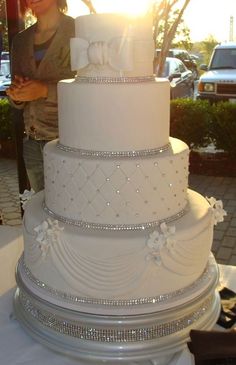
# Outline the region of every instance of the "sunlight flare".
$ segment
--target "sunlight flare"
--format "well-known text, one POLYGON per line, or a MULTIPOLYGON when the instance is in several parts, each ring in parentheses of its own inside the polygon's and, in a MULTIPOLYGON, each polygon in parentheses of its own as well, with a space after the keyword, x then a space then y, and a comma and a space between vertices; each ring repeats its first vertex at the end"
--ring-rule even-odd
MULTIPOLYGON (((123 13, 127 14, 131 16, 138 16, 147 13, 153 1, 154 0, 117 0, 113 1, 109 0, 92 0, 92 4, 98 13, 123 13)), ((69 14, 73 16, 76 16, 84 14, 89 13, 88 8, 84 5, 82 1, 74 0, 68 0, 69 14)))

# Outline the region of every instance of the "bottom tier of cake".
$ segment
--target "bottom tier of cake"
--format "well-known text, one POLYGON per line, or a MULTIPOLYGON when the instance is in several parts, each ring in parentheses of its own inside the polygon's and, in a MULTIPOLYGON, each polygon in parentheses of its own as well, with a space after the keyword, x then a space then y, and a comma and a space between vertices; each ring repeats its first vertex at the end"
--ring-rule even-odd
POLYGON ((189 333, 191 329, 207 330, 212 328, 216 322, 220 312, 220 301, 216 288, 218 281, 218 269, 212 257, 208 266, 211 273, 207 285, 204 281, 194 290, 182 292, 177 301, 170 297, 156 304, 156 311, 152 312, 152 305, 147 312, 148 304, 139 305, 145 309, 143 314, 133 314, 134 304, 129 306, 129 315, 103 315, 92 313, 87 308, 87 312, 82 312, 65 308, 63 301, 57 305, 53 304, 37 295, 27 284, 22 276, 22 262, 20 262, 17 273, 18 288, 15 295, 14 305, 16 317, 27 332, 38 341, 53 350, 79 359, 81 364, 102 364, 113 365, 118 363, 148 365, 146 364, 167 365, 178 353, 184 349, 189 338, 189 333))

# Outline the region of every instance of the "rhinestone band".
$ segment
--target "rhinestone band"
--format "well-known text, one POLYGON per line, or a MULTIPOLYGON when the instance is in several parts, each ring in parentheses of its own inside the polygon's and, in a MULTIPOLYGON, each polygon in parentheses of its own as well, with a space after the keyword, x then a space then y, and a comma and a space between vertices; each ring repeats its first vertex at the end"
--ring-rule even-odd
POLYGON ((108 158, 130 158, 145 157, 157 155, 166 151, 170 148, 170 143, 169 143, 164 146, 159 148, 142 150, 130 151, 98 151, 82 149, 66 146, 58 142, 56 147, 66 152, 74 152, 78 154, 83 157, 108 158))
POLYGON ((22 256, 19 261, 19 265, 23 272, 26 276, 33 284, 42 289, 50 295, 66 302, 76 304, 81 304, 94 305, 116 307, 129 307, 145 305, 152 305, 160 303, 167 303, 173 300, 178 299, 185 294, 190 292, 205 283, 209 283, 209 281, 212 277, 212 271, 210 268, 209 264, 201 276, 194 282, 188 286, 169 293, 159 295, 152 297, 146 297, 142 298, 117 300, 98 298, 92 298, 82 297, 63 292, 55 289, 49 286, 35 277, 25 263, 22 256))
POLYGON ((48 208, 44 202, 43 204, 43 208, 47 214, 56 220, 58 220, 65 224, 76 226, 83 229, 99 230, 104 231, 141 231, 148 230, 154 228, 158 226, 163 222, 168 223, 178 219, 184 216, 187 211, 187 207, 178 213, 174 215, 164 219, 145 223, 133 224, 107 224, 88 222, 81 220, 77 220, 64 217, 55 213, 48 208))
POLYGON ((33 303, 30 296, 25 293, 21 289, 19 297, 22 307, 25 312, 43 325, 61 334, 66 335, 85 340, 112 343, 135 342, 153 340, 173 334, 182 330, 190 326, 201 318, 211 306, 213 302, 214 296, 212 295, 206 299, 202 304, 191 313, 180 318, 172 321, 155 325, 155 324, 150 327, 145 326, 144 328, 130 328, 124 329, 120 328, 116 329, 110 328, 94 328, 80 324, 76 321, 66 319, 55 315, 55 313, 43 310, 38 306, 33 303))
POLYGON ((156 78, 153 74, 149 76, 145 76, 127 77, 108 77, 90 76, 92 77, 84 76, 77 76, 75 80, 76 80, 76 82, 84 83, 101 84, 110 84, 129 83, 136 83, 153 82, 157 79, 156 78))

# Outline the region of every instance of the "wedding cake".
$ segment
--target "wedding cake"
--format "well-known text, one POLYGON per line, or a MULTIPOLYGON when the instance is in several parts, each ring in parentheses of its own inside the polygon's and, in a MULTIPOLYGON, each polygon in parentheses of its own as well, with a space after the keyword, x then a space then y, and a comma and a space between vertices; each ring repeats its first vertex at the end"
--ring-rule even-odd
POLYGON ((154 49, 151 18, 147 16, 140 18, 129 18, 121 15, 105 14, 78 17, 75 22, 76 36, 71 42, 71 59, 72 69, 77 71, 76 79, 60 81, 58 87, 59 115, 59 139, 48 143, 44 148, 45 191, 31 197, 30 191, 22 197, 25 205, 24 224, 24 253, 17 266, 17 279, 18 287, 15 297, 15 312, 22 325, 37 339, 51 348, 90 362, 108 361, 113 365, 117 361, 129 362, 134 361, 167 364, 173 354, 185 347, 190 329, 210 329, 215 323, 219 313, 219 300, 216 290, 218 279, 217 267, 210 251, 212 243, 214 223, 222 220, 225 213, 221 203, 211 198, 207 200, 199 194, 188 189, 188 169, 189 149, 185 143, 169 136, 169 117, 170 89, 168 80, 153 77, 153 63, 154 49))

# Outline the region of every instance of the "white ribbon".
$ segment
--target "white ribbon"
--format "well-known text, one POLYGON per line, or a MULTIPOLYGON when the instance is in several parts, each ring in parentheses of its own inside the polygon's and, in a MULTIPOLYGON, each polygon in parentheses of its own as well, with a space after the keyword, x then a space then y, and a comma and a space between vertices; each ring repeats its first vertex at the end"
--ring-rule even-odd
POLYGON ((75 71, 85 67, 90 64, 99 65, 110 65, 113 69, 121 71, 131 71, 133 68, 133 43, 131 38, 127 37, 120 37, 112 39, 108 42, 98 41, 89 43, 89 42, 81 38, 71 38, 71 66, 73 71, 75 71))

